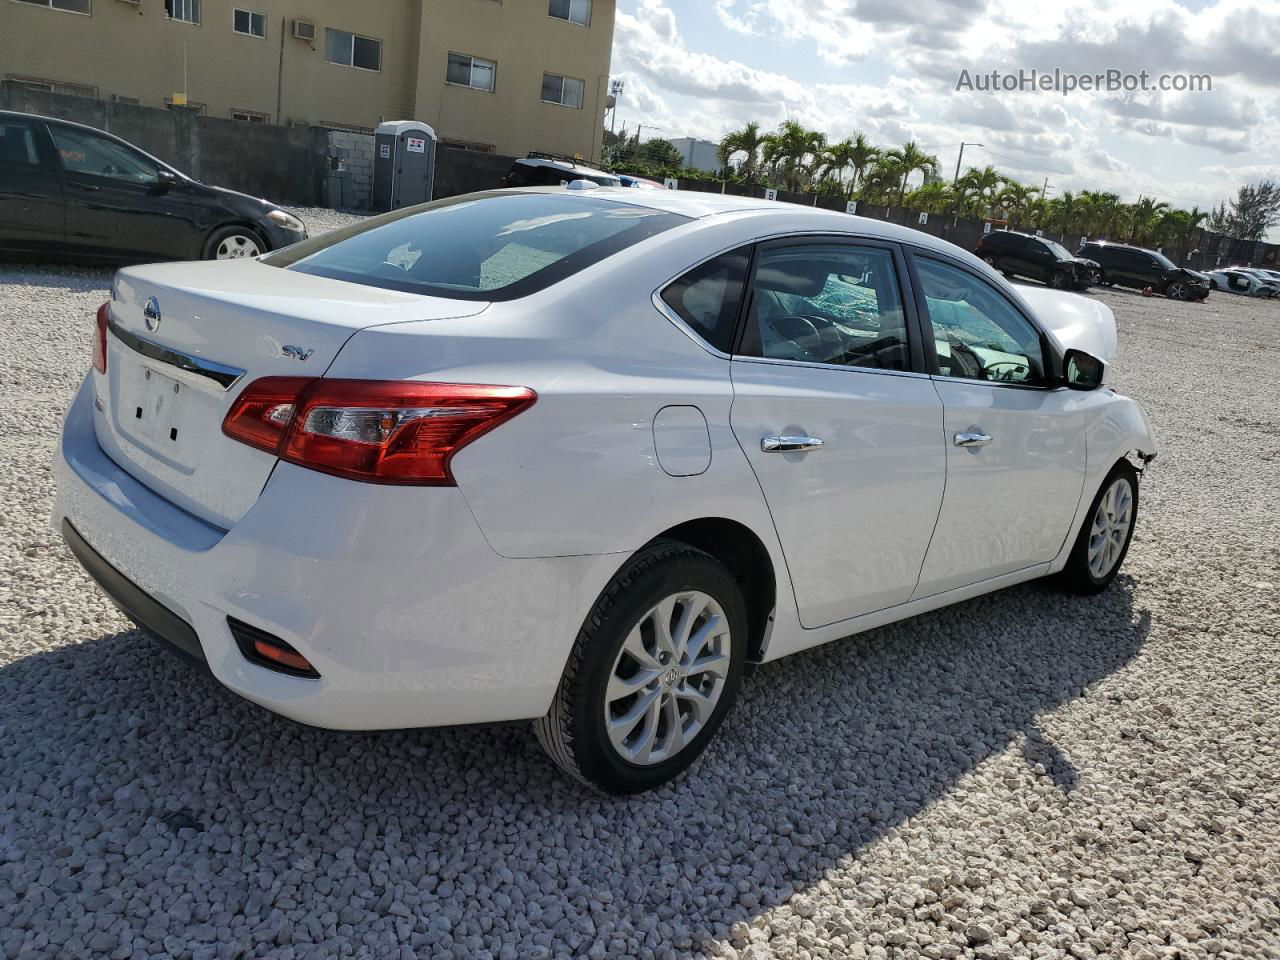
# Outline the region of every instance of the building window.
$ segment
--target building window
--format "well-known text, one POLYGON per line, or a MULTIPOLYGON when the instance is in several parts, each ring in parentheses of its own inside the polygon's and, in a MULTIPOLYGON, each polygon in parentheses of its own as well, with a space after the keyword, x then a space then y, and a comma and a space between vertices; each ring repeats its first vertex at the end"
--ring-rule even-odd
POLYGON ((551 17, 586 26, 590 24, 591 8, 591 0, 549 0, 549 13, 551 17))
POLYGON ((233 108, 230 112, 231 119, 245 122, 263 124, 267 123, 269 118, 267 114, 255 111, 237 109, 233 108))
POLYGON ((236 33, 259 38, 266 38, 266 14, 237 8, 233 10, 233 29, 236 33))
POLYGON ((325 57, 328 62, 373 71, 380 71, 382 41, 343 31, 326 28, 325 35, 325 57))
POLYGON ((66 12, 70 12, 88 15, 91 14, 91 0, 17 0, 20 2, 66 12))
POLYGON ((494 154, 496 151, 496 146, 492 144, 479 143, 475 142, 451 139, 443 139, 439 141, 441 145, 454 149, 487 154, 494 154))
POLYGON ((33 78, 11 75, 6 75, 6 80, 25 89, 30 90, 93 98, 98 98, 98 88, 94 86, 62 82, 37 78, 33 78))
POLYGON ((494 90, 496 64, 492 61, 451 52, 448 57, 446 83, 461 85, 489 92, 494 90))
POLYGON ((201 23, 201 0, 165 0, 165 8, 167 17, 172 20, 196 24, 201 23))
POLYGON ((125 95, 113 94, 111 98, 113 102, 123 105, 134 106, 140 106, 140 99, 136 97, 126 96, 125 95))
POLYGON ((542 101, 580 109, 583 101, 584 81, 577 79, 548 73, 544 73, 542 84, 541 97, 542 101))

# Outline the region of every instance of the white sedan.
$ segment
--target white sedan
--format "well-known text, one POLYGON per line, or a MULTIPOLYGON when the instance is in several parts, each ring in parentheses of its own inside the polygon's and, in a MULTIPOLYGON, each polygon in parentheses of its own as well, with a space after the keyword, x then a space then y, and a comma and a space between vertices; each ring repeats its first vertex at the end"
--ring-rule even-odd
POLYGON ((92 366, 64 421, 53 522, 92 577, 143 628, 192 655, 232 691, 283 715, 326 728, 374 729, 525 720, 567 773, 611 792, 637 792, 670 780, 700 755, 736 698, 745 667, 1051 573, 1082 593, 1107 588, 1126 555, 1138 511, 1138 473, 1157 451, 1141 407, 1102 384, 1117 343, 1111 310, 1080 295, 1012 286, 970 254, 925 234, 881 222, 767 201, 667 191, 545 188, 465 196, 393 212, 250 261, 139 266, 120 271, 97 319, 92 366))
POLYGON ((1280 282, 1260 271, 1246 268, 1226 268, 1208 272, 1211 289, 1234 293, 1246 296, 1270 299, 1280 293, 1280 282))

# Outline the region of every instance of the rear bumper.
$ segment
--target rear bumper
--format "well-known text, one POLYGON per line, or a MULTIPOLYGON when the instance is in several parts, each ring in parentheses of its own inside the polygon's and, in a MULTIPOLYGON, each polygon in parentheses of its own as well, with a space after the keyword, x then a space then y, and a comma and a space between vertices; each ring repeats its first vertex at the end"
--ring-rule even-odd
POLYGON ((179 652, 207 668, 207 663, 195 630, 189 623, 155 600, 104 559, 79 534, 69 520, 64 518, 61 525, 61 533, 70 550, 90 576, 123 613, 149 633, 168 643, 179 652))
POLYGON ((55 464, 57 495, 51 521, 92 576, 128 615, 156 634, 203 657, 215 678, 241 696, 300 722, 336 729, 382 729, 516 720, 540 716, 548 709, 575 634, 598 590, 601 572, 619 558, 573 557, 510 561, 489 548, 458 489, 363 485, 285 464, 279 464, 256 503, 231 530, 220 530, 192 516, 137 481, 103 452, 92 429, 93 384, 88 378, 68 411, 55 464), (282 638, 315 665, 319 680, 285 675, 246 660, 231 634, 228 616, 282 638))

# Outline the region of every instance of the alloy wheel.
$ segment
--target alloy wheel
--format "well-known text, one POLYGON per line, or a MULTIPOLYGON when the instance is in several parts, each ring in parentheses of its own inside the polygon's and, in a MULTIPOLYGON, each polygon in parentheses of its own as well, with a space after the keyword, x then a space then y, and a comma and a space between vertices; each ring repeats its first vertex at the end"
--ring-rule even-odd
POLYGON ((1181 283, 1173 283, 1167 289, 1167 296, 1172 299, 1179 300, 1184 300, 1187 298, 1186 287, 1181 283))
POLYGON ((1088 566, 1093 578, 1100 579, 1107 575, 1115 565, 1123 550, 1128 537, 1133 517, 1133 493, 1128 480, 1122 477, 1114 480, 1100 500, 1092 521, 1088 547, 1088 566))
POLYGON ((220 260, 251 258, 259 256, 261 252, 257 241, 252 237, 242 234, 233 234, 223 239, 215 251, 215 259, 220 260))
POLYGON ((724 690, 731 663, 732 640, 727 617, 717 600, 701 591, 685 591, 669 595, 651 608, 628 634, 613 664, 605 694, 604 719, 610 743, 621 758, 640 767, 661 763, 683 750, 709 721, 724 690))

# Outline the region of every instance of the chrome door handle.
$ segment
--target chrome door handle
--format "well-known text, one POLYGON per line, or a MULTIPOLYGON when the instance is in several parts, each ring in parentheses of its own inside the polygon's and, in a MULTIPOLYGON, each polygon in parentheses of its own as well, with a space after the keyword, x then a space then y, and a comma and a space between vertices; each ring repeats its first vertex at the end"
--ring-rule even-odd
POLYGON ((953 440, 954 445, 961 447, 983 446, 990 443, 993 438, 985 433, 974 432, 954 433, 953 440))
POLYGON ((824 446, 824 441, 820 438, 801 436, 766 436, 761 438, 760 445, 762 452, 790 452, 816 450, 824 446))

